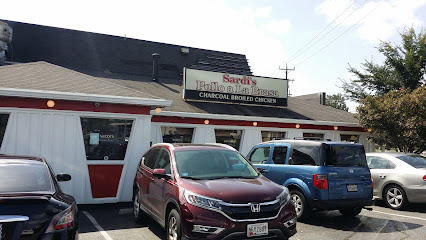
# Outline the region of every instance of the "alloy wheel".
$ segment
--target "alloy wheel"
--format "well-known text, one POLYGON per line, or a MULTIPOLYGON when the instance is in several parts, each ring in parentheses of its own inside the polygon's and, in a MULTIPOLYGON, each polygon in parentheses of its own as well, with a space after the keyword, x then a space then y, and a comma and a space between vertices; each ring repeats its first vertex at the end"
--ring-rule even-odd
POLYGON ((173 215, 171 218, 170 216, 168 227, 168 240, 177 240, 178 238, 178 228, 176 219, 173 215))
POLYGON ((399 208, 403 203, 403 195, 401 191, 397 188, 396 187, 392 187, 388 189, 386 193, 386 200, 390 206, 391 206, 394 208, 399 208))
POLYGON ((301 216, 300 215, 303 209, 303 204, 302 200, 299 195, 295 194, 293 194, 292 197, 293 204, 295 205, 295 209, 297 216, 301 216))

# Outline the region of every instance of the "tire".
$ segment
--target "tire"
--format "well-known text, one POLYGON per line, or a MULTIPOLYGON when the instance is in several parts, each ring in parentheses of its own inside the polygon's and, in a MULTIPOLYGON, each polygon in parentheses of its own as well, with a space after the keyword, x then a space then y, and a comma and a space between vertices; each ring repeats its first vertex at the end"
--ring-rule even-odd
POLYGON ((295 207, 297 218, 299 220, 305 220, 310 217, 311 213, 311 210, 306 201, 306 199, 303 193, 302 193, 298 190, 292 190, 290 191, 291 199, 295 207))
POLYGON ((167 222, 167 240, 181 240, 182 238, 181 218, 180 214, 174 209, 170 212, 167 222))
POLYGON ((354 217, 358 215, 362 210, 362 208, 360 207, 355 207, 353 208, 347 208, 339 209, 339 211, 343 216, 348 217, 354 217))
POLYGON ((391 185, 387 186, 383 194, 383 199, 387 207, 391 208, 392 209, 397 210, 405 208, 408 204, 408 202, 405 191, 399 186, 397 185, 391 185))
POLYGON ((143 219, 143 212, 141 211, 139 197, 139 192, 138 190, 134 192, 133 203, 133 213, 134 221, 137 223, 141 223, 143 219))

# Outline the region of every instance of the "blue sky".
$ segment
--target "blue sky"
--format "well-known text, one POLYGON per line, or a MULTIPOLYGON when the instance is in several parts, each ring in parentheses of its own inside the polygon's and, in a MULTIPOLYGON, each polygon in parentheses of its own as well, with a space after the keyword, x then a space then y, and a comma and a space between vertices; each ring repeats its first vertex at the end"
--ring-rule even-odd
MULTIPOLYGON (((273 0, 269 1, 253 0, 230 0, 226 1, 200 0, 123 0, 119 1, 75 0, 71 1, 31 0, 15 0, 2 2, 2 11, 0 18, 10 20, 107 34, 206 49, 246 54, 254 74, 260 76, 284 78, 284 72, 277 70, 279 66, 284 67, 287 61, 288 67, 297 69, 289 73, 289 78, 296 80, 290 84, 290 93, 294 96, 319 92, 330 94, 342 93, 340 78, 348 81, 351 77, 347 70, 349 64, 357 68, 367 59, 380 63, 383 59, 377 49, 381 40, 400 44, 399 33, 406 27, 413 27, 418 31, 426 26, 426 0, 273 0)), ((355 111, 355 103, 347 102, 351 111, 355 111)))

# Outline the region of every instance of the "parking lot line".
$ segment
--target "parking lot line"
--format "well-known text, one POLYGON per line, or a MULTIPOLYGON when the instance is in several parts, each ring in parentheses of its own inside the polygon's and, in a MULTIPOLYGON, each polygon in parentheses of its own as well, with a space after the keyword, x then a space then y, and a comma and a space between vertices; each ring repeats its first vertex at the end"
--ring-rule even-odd
POLYGON ((371 212, 374 212, 384 214, 393 216, 402 217, 416 219, 426 221, 426 218, 415 217, 411 216, 401 215, 397 214, 387 213, 379 211, 374 210, 371 212))
POLYGON ((106 240, 113 240, 104 229, 100 226, 96 220, 91 214, 86 211, 83 211, 83 212, 86 216, 92 223, 96 228, 102 235, 106 240))

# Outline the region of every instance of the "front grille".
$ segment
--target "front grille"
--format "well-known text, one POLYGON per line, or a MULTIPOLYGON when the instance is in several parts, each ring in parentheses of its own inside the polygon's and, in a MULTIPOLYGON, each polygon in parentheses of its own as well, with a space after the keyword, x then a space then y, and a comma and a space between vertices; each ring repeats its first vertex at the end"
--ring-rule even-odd
POLYGON ((222 205, 222 211, 231 218, 237 220, 244 220, 270 218, 277 216, 280 210, 280 206, 278 202, 276 202, 276 203, 268 205, 261 205, 260 207, 260 211, 258 212, 252 212, 249 204, 243 206, 239 205, 225 205, 227 206, 222 205))

